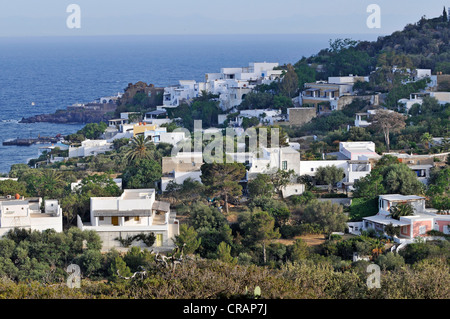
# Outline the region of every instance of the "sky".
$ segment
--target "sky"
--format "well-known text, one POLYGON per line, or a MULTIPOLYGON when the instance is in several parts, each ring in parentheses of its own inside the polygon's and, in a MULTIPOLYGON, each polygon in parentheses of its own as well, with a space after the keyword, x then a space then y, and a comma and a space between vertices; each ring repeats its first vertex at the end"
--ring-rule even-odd
POLYGON ((400 30, 408 23, 415 23, 424 15, 429 18, 442 15, 444 5, 450 7, 449 0, 281 0, 229 0, 225 1, 211 0, 0 0, 0 37, 72 36, 118 35, 215 34, 381 34, 390 34, 395 31, 400 30), (371 28, 367 27, 367 19, 374 12, 367 12, 367 7, 371 4, 379 5, 380 12, 380 28, 371 28), (66 22, 73 12, 66 11, 69 4, 77 4, 80 9, 80 28, 69 28, 66 22))

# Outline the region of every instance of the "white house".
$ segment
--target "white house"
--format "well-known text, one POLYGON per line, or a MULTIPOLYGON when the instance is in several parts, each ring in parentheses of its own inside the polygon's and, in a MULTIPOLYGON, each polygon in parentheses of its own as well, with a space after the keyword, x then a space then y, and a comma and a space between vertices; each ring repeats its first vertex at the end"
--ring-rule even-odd
POLYGON ((282 114, 281 110, 267 109, 266 110, 262 109, 254 109, 252 110, 241 110, 239 115, 238 118, 238 126, 242 126, 243 117, 244 118, 250 118, 255 117, 259 119, 260 123, 271 125, 273 125, 275 121, 277 121, 281 119, 281 114, 282 114))
POLYGON ((197 82, 194 80, 180 80, 178 85, 170 86, 164 89, 163 103, 162 108, 173 108, 179 106, 182 101, 188 102, 194 98, 199 97, 203 91, 214 94, 219 96, 218 100, 223 110, 228 110, 240 104, 247 94, 258 84, 268 84, 277 79, 281 78, 282 70, 273 70, 277 67, 279 63, 255 62, 249 63, 249 67, 225 68, 221 68, 220 72, 216 73, 209 73, 205 74, 205 82, 197 82))
POLYGON ((200 169, 203 164, 203 154, 200 152, 180 152, 175 156, 162 158, 162 167, 161 190, 165 192, 170 182, 178 184, 182 184, 185 180, 189 178, 192 180, 201 182, 201 171, 200 169))
POLYGON ((450 92, 419 92, 417 93, 411 93, 409 99, 404 98, 399 100, 398 101, 399 108, 402 108, 409 112, 411 108, 414 104, 417 104, 422 105, 423 103, 423 98, 426 97, 432 97, 436 99, 440 105, 444 105, 448 103, 450 103, 450 92))
POLYGON ((42 198, 26 198, 18 196, 13 198, 8 198, 8 197, 0 199, 0 236, 4 236, 8 231, 17 228, 22 228, 32 230, 43 231, 49 229, 53 229, 58 232, 63 232, 63 216, 61 207, 59 205, 57 200, 44 200, 44 212, 41 212, 42 198))
POLYGON ((159 126, 152 130, 144 131, 144 134, 145 138, 149 138, 152 142, 156 144, 163 143, 167 143, 172 145, 176 145, 177 143, 182 141, 186 139, 186 134, 184 131, 176 132, 167 132, 167 128, 165 127, 159 127, 159 126))
POLYGON ((363 141, 359 142, 339 142, 339 153, 344 157, 351 160, 362 160, 375 159, 379 159, 381 156, 376 153, 375 148, 375 143, 367 141, 363 141))
POLYGON ((179 233, 179 223, 174 213, 170 212, 170 203, 155 200, 155 189, 127 189, 118 197, 92 197, 90 200, 90 223, 84 223, 79 216, 77 220, 79 228, 83 230, 93 230, 97 232, 102 240, 103 243, 102 250, 108 250, 114 247, 120 247, 120 243, 116 238, 125 238, 136 235, 154 233, 156 240, 153 246, 157 249, 169 249, 174 247, 173 240, 179 233))
POLYGON ((363 221, 357 225, 353 222, 351 226, 350 232, 359 225, 361 230, 375 229, 376 231, 383 232, 386 226, 391 224, 396 227, 399 227, 400 233, 399 237, 394 239, 397 243, 410 242, 417 237, 427 237, 427 232, 431 230, 436 230, 450 235, 450 215, 439 214, 434 210, 425 208, 425 197, 413 195, 406 195, 392 194, 390 195, 379 195, 378 213, 372 216, 363 218, 363 221), (394 219, 390 215, 392 207, 401 203, 409 203, 413 208, 414 214, 410 216, 402 216, 398 219, 394 219))
POLYGON ((272 173, 278 170, 293 170, 296 175, 300 174, 300 152, 291 147, 278 147, 274 148, 261 148, 261 154, 243 153, 227 153, 227 156, 237 162, 246 163, 249 165, 248 174, 251 179, 251 175, 265 173, 272 173))
POLYGON ((114 145, 106 140, 89 140, 89 139, 81 142, 81 146, 70 145, 69 150, 69 158, 76 157, 96 156, 98 154, 104 153, 110 151, 114 145))
POLYGON ((144 122, 148 123, 146 124, 156 125, 161 126, 159 125, 170 123, 174 120, 168 118, 166 109, 162 108, 149 112, 145 113, 143 121, 144 122))
POLYGON ((194 98, 199 97, 199 96, 203 90, 207 90, 207 84, 204 82, 197 82, 194 80, 180 80, 178 85, 169 86, 164 88, 163 101, 163 106, 166 108, 173 108, 179 106, 183 102, 188 102, 194 98))
POLYGON ((337 183, 338 187, 342 187, 351 191, 355 182, 365 176, 371 173, 371 166, 369 160, 315 160, 313 161, 300 161, 300 175, 304 175, 315 176, 317 171, 319 167, 334 166, 338 168, 342 168, 344 171, 344 178, 337 183))
POLYGON ((112 96, 101 97, 98 99, 96 100, 100 103, 105 104, 111 103, 109 104, 117 103, 118 99, 120 99, 123 95, 123 93, 118 92, 116 95, 112 96))
POLYGON ((355 113, 355 119, 354 126, 357 127, 366 127, 371 125, 371 122, 369 121, 370 117, 376 114, 376 110, 369 110, 366 112, 359 112, 355 113))

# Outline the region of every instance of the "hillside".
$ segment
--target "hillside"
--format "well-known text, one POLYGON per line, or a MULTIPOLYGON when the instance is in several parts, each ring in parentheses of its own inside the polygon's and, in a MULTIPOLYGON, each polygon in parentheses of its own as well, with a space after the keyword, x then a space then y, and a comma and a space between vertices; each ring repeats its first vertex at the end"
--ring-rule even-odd
POLYGON ((445 21, 443 16, 429 19, 423 17, 416 23, 405 26, 403 30, 395 32, 388 36, 380 37, 375 41, 356 41, 349 39, 337 39, 330 42, 330 47, 322 50, 315 55, 301 59, 294 65, 301 83, 317 80, 326 80, 328 76, 346 75, 350 74, 361 75, 366 75, 380 67, 387 65, 412 68, 425 68, 432 69, 433 73, 439 72, 450 73, 450 21, 445 21))

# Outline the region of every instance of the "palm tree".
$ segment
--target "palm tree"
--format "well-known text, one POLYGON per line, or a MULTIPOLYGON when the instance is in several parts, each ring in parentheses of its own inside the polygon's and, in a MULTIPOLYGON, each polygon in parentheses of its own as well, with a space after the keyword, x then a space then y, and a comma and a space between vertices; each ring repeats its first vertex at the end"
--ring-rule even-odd
POLYGON ((130 144, 131 148, 126 152, 125 156, 128 161, 133 161, 137 159, 147 159, 151 158, 151 150, 153 144, 148 136, 146 139, 144 135, 138 135, 134 137, 133 137, 130 144))
POLYGON ((430 145, 430 141, 431 142, 433 137, 432 136, 430 133, 426 132, 421 136, 421 140, 423 143, 425 148, 428 149, 429 149, 430 145))
POLYGON ((407 203, 399 203, 399 204, 390 208, 390 212, 389 217, 399 220, 401 216, 410 216, 414 215, 414 209, 411 204, 407 203))
POLYGON ((48 197, 53 197, 53 198, 57 197, 60 192, 66 184, 61 175, 58 171, 51 169, 47 169, 42 172, 42 174, 38 177, 38 181, 36 186, 36 190, 39 197, 47 198, 48 197))

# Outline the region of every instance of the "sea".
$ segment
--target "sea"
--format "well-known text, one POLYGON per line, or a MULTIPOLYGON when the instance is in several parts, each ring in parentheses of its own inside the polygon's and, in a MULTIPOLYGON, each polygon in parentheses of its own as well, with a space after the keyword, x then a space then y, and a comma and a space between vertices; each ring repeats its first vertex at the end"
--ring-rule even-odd
POLYGON ((355 40, 376 40, 376 34, 335 35, 317 34, 298 34, 272 35, 176 35, 61 37, 34 37, 0 38, 0 173, 7 174, 12 164, 27 163, 30 159, 38 157, 41 148, 49 145, 37 144, 30 146, 3 146, 1 142, 16 138, 35 138, 39 136, 50 136, 71 134, 82 128, 85 124, 18 123, 22 118, 45 113, 52 113, 75 103, 86 103, 101 97, 114 95, 125 90, 128 84, 143 81, 161 87, 177 84, 179 80, 191 80, 204 81, 206 73, 219 72, 222 67, 245 67, 251 62, 263 62, 294 63, 302 58, 316 54, 322 49, 329 47, 329 40, 340 38, 351 38, 355 40))

